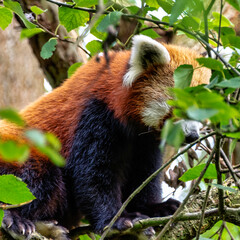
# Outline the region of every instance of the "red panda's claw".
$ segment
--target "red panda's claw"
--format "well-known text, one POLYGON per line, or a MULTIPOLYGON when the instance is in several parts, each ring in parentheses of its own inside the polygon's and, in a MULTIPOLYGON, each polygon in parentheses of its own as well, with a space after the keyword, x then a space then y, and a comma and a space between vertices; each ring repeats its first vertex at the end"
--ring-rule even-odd
POLYGON ((35 232, 35 226, 30 220, 20 217, 16 211, 12 211, 6 210, 4 214, 4 216, 2 224, 3 229, 15 239, 25 239, 34 232, 35 232))

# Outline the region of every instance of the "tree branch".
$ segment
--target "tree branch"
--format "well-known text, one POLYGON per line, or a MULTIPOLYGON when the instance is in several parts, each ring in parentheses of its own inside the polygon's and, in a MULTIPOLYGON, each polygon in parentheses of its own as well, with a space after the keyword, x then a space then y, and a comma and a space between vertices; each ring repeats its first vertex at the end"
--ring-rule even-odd
MULTIPOLYGON (((194 32, 192 32, 186 29, 182 28, 177 25, 173 24, 171 25, 170 23, 152 19, 150 18, 143 17, 138 15, 128 14, 123 13, 122 16, 129 18, 132 18, 150 22, 155 23, 157 26, 162 25, 170 27, 172 27, 176 30, 179 30, 188 34, 189 34, 194 37, 199 41, 201 42, 217 56, 223 63, 226 67, 231 69, 233 72, 239 76, 240 76, 240 72, 227 62, 225 60, 215 49, 211 47, 205 39, 204 40, 200 34, 198 37, 198 34, 194 32)), ((75 5, 71 5, 69 4, 63 3, 53 0, 45 0, 47 1, 55 4, 59 6, 62 6, 88 12, 92 13, 96 13, 98 11, 97 10, 89 8, 85 8, 75 7, 75 5)), ((111 12, 107 11, 103 11, 103 14, 108 14, 111 12)))
POLYGON ((197 143, 200 142, 205 139, 216 134, 216 132, 211 132, 211 133, 202 137, 190 144, 183 150, 177 154, 173 157, 166 163, 160 168, 151 175, 134 191, 127 199, 114 217, 111 221, 102 235, 101 239, 99 240, 102 240, 107 236, 111 229, 113 225, 120 216, 124 210, 130 202, 146 185, 153 179, 165 168, 170 164, 176 159, 180 156, 186 152, 193 146, 197 143))
MULTIPOLYGON (((196 230, 199 225, 202 213, 202 206, 206 198, 206 193, 207 192, 203 191, 199 193, 191 196, 184 209, 182 213, 175 218, 174 225, 171 225, 171 228, 166 231, 161 240, 179 240, 177 239, 187 240, 196 237, 197 232, 196 230)), ((209 193, 209 196, 206 202, 206 210, 205 210, 203 223, 200 232, 203 233, 212 227, 217 221, 222 220, 233 223, 236 225, 240 226, 240 192, 235 193, 233 192, 228 192, 225 202, 224 216, 219 213, 218 204, 218 189, 214 186, 209 193)), ((163 229, 164 225, 173 217, 171 215, 166 217, 161 217, 145 219, 138 221, 134 223, 133 228, 127 230, 123 232, 118 231, 115 229, 108 232, 107 238, 112 240, 131 239, 131 236, 135 236, 146 228, 154 226, 158 232, 163 229), (127 235, 130 238, 126 238, 127 235)), ((77 228, 70 232, 69 236, 73 239, 76 239, 79 235, 87 233, 91 231, 91 226, 85 226, 77 228)), ((229 179, 223 184, 226 186, 233 186, 235 182, 231 179, 229 179)))

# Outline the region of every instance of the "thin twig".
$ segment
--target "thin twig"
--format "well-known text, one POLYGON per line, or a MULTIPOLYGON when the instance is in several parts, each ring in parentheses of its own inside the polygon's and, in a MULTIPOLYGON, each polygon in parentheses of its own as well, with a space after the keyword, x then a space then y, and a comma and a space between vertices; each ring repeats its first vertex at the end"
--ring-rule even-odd
POLYGON ((221 238, 223 233, 224 227, 224 221, 223 221, 221 226, 219 230, 220 230, 218 234, 219 235, 218 240, 219 240, 223 239, 221 238))
MULTIPOLYGON (((208 31, 209 33, 208 26, 208 15, 215 1, 216 0, 212 0, 209 5, 207 9, 205 10, 204 11, 204 28, 205 33, 204 37, 205 41, 209 44, 209 40, 208 31)), ((210 49, 207 45, 206 51, 207 49, 208 56, 211 57, 211 54, 210 49)), ((203 6, 203 3, 202 4, 203 6)))
POLYGON ((180 206, 173 215, 172 217, 164 227, 157 237, 156 236, 156 240, 158 240, 162 239, 162 238, 171 225, 172 225, 176 218, 182 210, 186 204, 189 198, 193 193, 196 187, 198 186, 202 179, 211 162, 212 162, 213 157, 216 150, 216 143, 214 147, 214 148, 209 157, 208 161, 207 161, 205 166, 199 177, 196 181, 195 183, 180 206))
POLYGON ((222 157, 224 161, 227 166, 230 173, 235 183, 235 184, 238 188, 239 190, 240 188, 240 184, 238 183, 238 179, 236 177, 235 172, 231 164, 222 148, 221 147, 220 152, 222 157))
MULTIPOLYGON (((175 28, 175 30, 179 30, 188 34, 194 37, 200 42, 201 42, 208 48, 213 52, 214 52, 227 68, 230 68, 233 72, 239 76, 240 76, 240 72, 227 62, 225 60, 216 50, 209 45, 205 39, 204 40, 200 34, 198 37, 197 33, 189 31, 189 30, 179 27, 179 25, 171 24, 170 23, 152 19, 150 18, 143 17, 138 15, 128 14, 124 14, 123 12, 122 16, 129 18, 133 18, 137 19, 154 23, 157 25, 162 25, 175 28)), ((59 6, 62 6, 74 9, 85 11, 89 12, 96 13, 97 10, 88 8, 85 8, 75 7, 75 5, 71 5, 69 4, 63 3, 53 0, 46 0, 59 6)), ((103 14, 108 14, 111 12, 105 11, 104 10, 103 14)))
MULTIPOLYGON (((223 4, 222 0, 220 2, 221 7, 220 5, 220 11, 219 26, 218 33, 217 48, 217 52, 219 52, 220 39, 221 31, 221 26, 222 18, 223 4)), ((218 57, 219 56, 216 56, 216 60, 218 57)))
POLYGON ((199 239, 201 233, 201 229, 205 215, 206 215, 206 209, 208 197, 211 189, 211 185, 209 185, 207 189, 206 194, 202 208, 201 215, 200 223, 199 224, 197 233, 196 238, 196 240, 200 240, 199 239))
POLYGON ((2 203, 0 205, 0 209, 4 210, 16 208, 21 207, 28 204, 32 202, 34 200, 30 200, 30 201, 18 204, 12 205, 10 205, 2 203))
POLYGON ((77 43, 73 41, 66 39, 62 38, 58 35, 50 31, 44 26, 38 22, 35 23, 46 32, 52 36, 56 38, 61 41, 66 42, 77 45, 77 47, 78 47, 83 51, 90 57, 91 57, 91 54, 77 43))
POLYGON ((165 168, 170 164, 176 159, 180 156, 186 152, 193 146, 200 141, 201 141, 207 138, 216 134, 216 132, 214 131, 210 133, 209 134, 202 137, 187 146, 180 152, 173 157, 166 163, 152 174, 135 190, 126 200, 122 205, 118 212, 117 213, 111 221, 102 235, 100 239, 101 240, 103 240, 107 235, 110 231, 113 225, 120 216, 130 202, 146 185, 153 179, 165 168))
MULTIPOLYGON (((129 234, 129 232, 137 232, 142 229, 147 229, 145 228, 163 225, 167 223, 171 218, 173 216, 167 216, 165 217, 159 217, 144 219, 135 222, 130 230, 127 230, 129 234)), ((176 219, 175 218, 175 222, 189 221, 196 220, 200 220, 202 215, 202 211, 197 211, 199 212, 190 212, 192 213, 187 212, 183 214, 178 215, 176 219)), ((71 232, 67 235, 72 239, 77 239, 80 235, 87 234, 93 231, 91 225, 85 225, 76 228, 70 231, 71 232)), ((215 216, 219 216, 219 211, 217 207, 211 209, 205 210, 204 217, 205 215, 205 219, 215 216)), ((227 206, 226 210, 226 214, 231 215, 233 211, 238 212, 240 212, 240 208, 228 208, 227 206)), ((117 230, 114 230, 114 235, 115 233, 117 237, 118 232, 117 230)), ((119 231, 119 234, 123 234, 124 236, 124 232, 119 231)), ((221 221, 221 218, 217 219, 221 221)))
MULTIPOLYGON (((81 7, 77 7, 75 6, 76 4, 71 5, 66 3, 61 2, 53 0, 47 0, 47 1, 57 5, 60 7, 65 7, 74 9, 88 12, 92 13, 96 13, 97 11, 96 9, 88 8, 81 7)), ((111 12, 105 11, 102 13, 107 14, 111 12)))
MULTIPOLYGON (((221 142, 221 135, 217 134, 216 136, 215 149, 216 147, 215 161, 215 165, 217 173, 217 183, 220 185, 222 185, 222 175, 220 167, 220 152, 221 146, 220 148, 221 142)), ((219 205, 218 204, 220 214, 222 214, 223 216, 224 210, 224 193, 223 189, 218 188, 218 191, 219 205)))
POLYGON ((227 231, 231 239, 231 240, 235 240, 233 236, 227 226, 225 220, 224 223, 224 227, 227 231))

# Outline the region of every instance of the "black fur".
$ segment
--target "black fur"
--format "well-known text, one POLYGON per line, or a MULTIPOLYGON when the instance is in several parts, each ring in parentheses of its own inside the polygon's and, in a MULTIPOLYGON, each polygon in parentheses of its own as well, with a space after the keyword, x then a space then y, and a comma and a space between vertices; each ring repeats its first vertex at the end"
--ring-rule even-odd
MULTIPOLYGON (((140 134, 147 131, 130 120, 128 125, 121 124, 118 120, 114 118, 114 114, 108 108, 106 104, 98 100, 94 99, 88 105, 82 114, 81 119, 77 128, 75 137, 71 152, 66 169, 68 179, 72 178, 73 195, 78 209, 88 218, 93 225, 96 231, 101 231, 109 222, 119 209, 126 198, 152 173, 161 166, 161 158, 159 148, 159 142, 153 132, 140 134)), ((159 175, 141 192, 137 195, 128 207, 126 211, 116 224, 117 228, 122 229, 125 227, 121 223, 123 219, 131 219, 139 217, 137 213, 133 216, 133 212, 141 211, 142 214, 155 215, 167 215, 173 212, 170 205, 168 210, 162 208, 161 203, 161 191, 159 175)))
MULTIPOLYGON (((153 172, 161 166, 161 157, 159 149, 159 141, 157 135, 153 132, 145 132, 148 130, 129 119, 128 124, 125 125, 115 118, 113 112, 109 110, 107 104, 94 98, 87 105, 80 117, 79 123, 76 129, 73 143, 65 169, 60 169, 50 163, 46 164, 39 161, 30 160, 21 168, 12 169, 12 173, 22 178, 37 198, 30 204, 19 209, 14 210, 14 214, 8 213, 4 221, 7 224, 12 221, 13 215, 24 217, 32 220, 56 220, 61 224, 65 226, 70 227, 77 224, 83 215, 88 218, 96 231, 101 232, 114 216, 121 206, 123 201, 153 172), (43 166, 33 166, 41 163, 43 166)), ((140 218, 145 218, 148 216, 162 216, 172 214, 176 209, 178 202, 171 200, 161 204, 161 191, 159 175, 151 182, 136 196, 116 223, 114 227, 123 230, 129 227, 128 223, 140 218)), ((19 222, 11 225, 11 230, 19 233, 19 222)), ((5 169, 1 169, 1 174, 9 173, 9 166, 5 169)), ((27 225, 25 228, 32 228, 32 226, 25 221, 27 225)))

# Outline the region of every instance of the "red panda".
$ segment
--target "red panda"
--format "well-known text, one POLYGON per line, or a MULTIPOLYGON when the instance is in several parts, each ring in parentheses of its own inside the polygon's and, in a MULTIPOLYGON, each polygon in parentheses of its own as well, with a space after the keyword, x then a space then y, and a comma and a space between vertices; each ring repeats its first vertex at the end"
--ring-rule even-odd
MULTIPOLYGON (((21 111, 21 115, 29 127, 39 129, 53 133, 59 138, 62 144, 61 154, 66 158, 66 165, 63 169, 56 167, 44 156, 32 150, 30 158, 22 165, 0 161, 0 174, 13 174, 21 178, 28 186, 37 199, 30 204, 16 209, 6 210, 3 222, 3 227, 10 232, 27 237, 35 230, 34 221, 39 220, 56 220, 63 226, 70 228, 77 225, 82 216, 86 216, 96 232, 101 232, 120 208, 124 200, 152 173, 161 166, 161 154, 159 148, 159 132, 165 119, 171 115, 171 109, 167 103, 169 97, 168 88, 174 86, 173 74, 175 69, 182 64, 192 64, 195 69, 191 86, 209 83, 210 69, 200 68, 195 59, 201 56, 190 49, 168 45, 163 45, 145 36, 134 36, 131 51, 109 52, 109 65, 102 56, 98 62, 95 57, 82 67, 60 87, 36 101, 21 111)), ((135 219, 173 214, 178 206, 178 202, 172 199, 165 202, 161 202, 161 188, 158 176, 147 185, 132 201, 124 212, 115 223, 114 228, 121 230, 127 229, 135 219)), ((3 139, 18 139, 22 130, 2 120, 0 126, 0 134, 3 139)))

